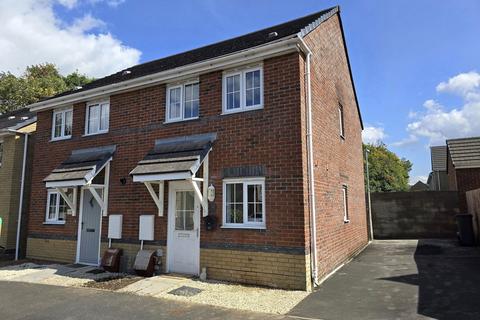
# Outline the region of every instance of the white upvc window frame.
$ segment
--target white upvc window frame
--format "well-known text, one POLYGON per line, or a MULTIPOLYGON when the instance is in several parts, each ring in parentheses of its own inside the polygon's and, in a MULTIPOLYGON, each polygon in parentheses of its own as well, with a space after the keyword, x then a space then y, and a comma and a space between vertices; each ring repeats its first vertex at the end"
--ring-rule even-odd
POLYGON ((54 189, 48 189, 47 194, 47 199, 45 216, 45 220, 44 224, 61 224, 59 225, 65 224, 66 218, 68 214, 68 208, 66 213, 65 214, 64 220, 59 220, 60 202, 62 198, 61 194, 57 191, 54 189), (52 195, 56 195, 55 216, 54 218, 49 218, 50 208, 50 199, 52 195))
POLYGON ((66 114, 67 112, 71 112, 72 116, 71 117, 72 124, 71 122, 72 131, 73 133, 73 110, 72 106, 67 108, 57 109, 53 111, 52 116, 51 140, 52 141, 57 141, 62 140, 71 139, 72 135, 72 133, 69 135, 65 135, 66 121, 66 114), (56 119, 56 115, 58 114, 62 114, 61 132, 61 136, 55 137, 56 119))
POLYGON ((263 109, 264 105, 264 86, 263 65, 258 65, 250 67, 223 72, 222 85, 222 114, 229 114, 248 111, 253 110, 263 109), (260 73, 260 103, 255 105, 250 106, 246 106, 246 73, 257 71, 261 72, 260 73), (227 78, 231 77, 236 75, 240 75, 240 107, 233 109, 227 109, 227 78))
POLYGON ((85 121, 85 132, 84 136, 89 136, 108 133, 109 132, 110 114, 110 103, 109 99, 104 99, 106 100, 101 100, 88 102, 86 106, 85 121), (97 131, 93 132, 90 132, 90 125, 89 127, 90 121, 90 108, 95 106, 99 106, 99 115, 98 120, 97 131), (107 128, 105 129, 101 129, 102 108, 103 107, 101 106, 108 105, 108 115, 107 128))
POLYGON ((344 223, 349 223, 350 221, 349 213, 348 198, 348 185, 344 184, 342 186, 342 201, 343 213, 344 223))
POLYGON ((222 213, 223 221, 222 228, 250 229, 266 229, 266 209, 265 186, 265 177, 249 177, 247 178, 227 178, 223 180, 223 186, 222 190, 223 196, 222 207, 223 215, 222 213), (243 184, 243 223, 227 223, 227 184, 243 184), (262 191, 262 222, 248 222, 248 185, 261 185, 262 191))
POLYGON ((339 123, 339 133, 341 138, 345 139, 345 128, 344 109, 343 105, 339 103, 338 105, 339 123))
MULTIPOLYGON (((166 92, 166 109, 165 116, 166 114, 165 123, 170 123, 184 121, 194 120, 199 118, 200 110, 200 84, 198 80, 191 80, 191 81, 167 85, 166 92), (194 117, 185 117, 185 101, 186 103, 185 94, 186 92, 185 87, 190 85, 198 85, 199 89, 198 104, 198 115, 194 117), (170 114, 170 92, 175 89, 180 89, 180 117, 172 118, 170 114)), ((194 101, 193 99, 189 101, 194 101)))

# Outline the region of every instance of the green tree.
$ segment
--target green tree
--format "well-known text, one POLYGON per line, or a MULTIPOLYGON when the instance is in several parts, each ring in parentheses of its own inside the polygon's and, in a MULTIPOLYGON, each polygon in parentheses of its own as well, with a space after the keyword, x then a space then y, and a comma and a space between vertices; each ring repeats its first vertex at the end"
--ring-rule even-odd
POLYGON ((35 65, 27 67, 24 73, 18 77, 9 72, 0 72, 0 113, 2 113, 24 107, 46 97, 49 97, 68 90, 72 90, 93 80, 93 79, 80 74, 76 71, 66 76, 62 76, 55 65, 50 63, 35 65))
POLYGON ((382 143, 375 145, 372 144, 364 145, 364 152, 366 148, 370 151, 368 155, 368 159, 370 183, 370 188, 371 192, 382 192, 405 191, 409 190, 409 173, 412 167, 412 163, 408 160, 403 158, 401 159, 394 153, 387 149, 386 145, 382 143))

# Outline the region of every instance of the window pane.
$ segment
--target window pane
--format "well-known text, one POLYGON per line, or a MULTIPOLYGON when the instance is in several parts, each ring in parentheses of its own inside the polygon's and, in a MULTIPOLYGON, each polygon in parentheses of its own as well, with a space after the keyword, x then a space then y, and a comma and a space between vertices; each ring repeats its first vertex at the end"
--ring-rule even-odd
POLYGON ((226 217, 227 223, 243 223, 243 183, 226 184, 226 217))
POLYGON ((48 218, 46 219, 51 220, 55 220, 56 216, 56 208, 57 198, 58 194, 54 193, 50 193, 49 196, 48 218))
POLYGON ((243 223, 243 204, 238 204, 232 203, 234 204, 227 204, 227 210, 226 215, 227 223, 243 223))
POLYGON ((248 222, 263 222, 263 214, 262 191, 262 185, 259 184, 255 185, 247 185, 248 194, 247 192, 248 200, 248 222))
POLYGON ((226 107, 227 109, 231 109, 240 108, 240 75, 234 75, 226 78, 226 84, 227 82, 226 89, 226 101, 227 105, 226 107))
POLYGON ((101 116, 100 123, 100 129, 101 131, 105 131, 108 130, 109 126, 109 104, 102 104, 101 107, 101 113, 100 118, 101 116))
POLYGON ((246 101, 245 103, 247 107, 250 106, 259 105, 260 103, 260 70, 254 70, 256 71, 247 72, 245 73, 246 93, 246 101))
POLYGON ((193 191, 177 191, 176 194, 176 200, 175 223, 175 230, 194 230, 194 208, 195 200, 193 191))
POLYGON ((54 127, 55 125, 54 132, 54 137, 60 137, 62 134, 62 120, 63 116, 62 113, 56 113, 55 116, 54 127))
POLYGON ((172 119, 177 119, 181 117, 181 88, 173 88, 169 90, 170 97, 169 95, 169 118, 172 119))
POLYGON ((99 105, 98 105, 94 105, 89 107, 88 120, 88 133, 94 133, 98 132, 99 128, 100 107, 99 105))
POLYGON ((199 101, 199 84, 191 84, 185 86, 185 99, 184 118, 186 119, 191 118, 198 117, 199 101))
POLYGON ((64 132, 64 136, 70 136, 72 133, 72 123, 73 111, 66 111, 65 114, 65 123, 64 132))
POLYGON ((58 218, 59 221, 61 221, 65 220, 65 215, 66 215, 68 210, 68 206, 66 202, 64 200, 60 195, 58 195, 60 198, 58 218))

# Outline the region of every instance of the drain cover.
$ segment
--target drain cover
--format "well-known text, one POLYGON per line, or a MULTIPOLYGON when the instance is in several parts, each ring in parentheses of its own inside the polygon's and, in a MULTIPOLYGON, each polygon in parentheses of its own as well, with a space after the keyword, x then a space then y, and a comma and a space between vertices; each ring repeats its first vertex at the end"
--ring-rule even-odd
POLYGON ((168 293, 173 295, 189 297, 196 295, 204 290, 196 288, 193 287, 183 286, 168 292, 168 293))

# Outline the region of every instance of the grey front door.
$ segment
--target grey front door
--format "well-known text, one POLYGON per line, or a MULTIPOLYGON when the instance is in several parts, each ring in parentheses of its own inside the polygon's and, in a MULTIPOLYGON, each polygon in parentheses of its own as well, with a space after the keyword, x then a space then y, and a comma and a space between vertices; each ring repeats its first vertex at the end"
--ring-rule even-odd
MULTIPOLYGON (((92 264, 98 264, 99 256, 99 251, 101 208, 89 190, 85 189, 83 194, 82 213, 80 231, 81 235, 80 240, 79 263, 92 264)), ((100 196, 102 195, 101 190, 96 189, 100 196)))

